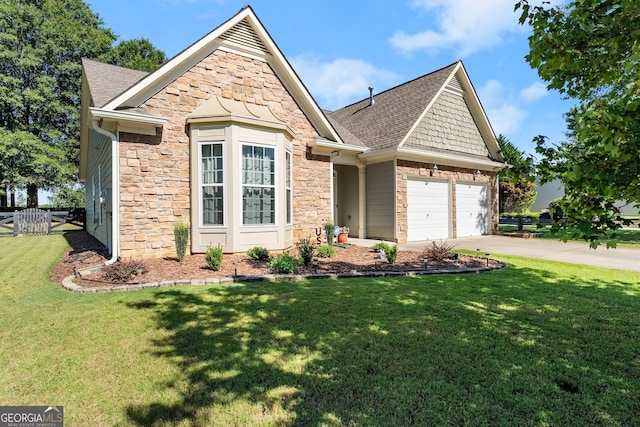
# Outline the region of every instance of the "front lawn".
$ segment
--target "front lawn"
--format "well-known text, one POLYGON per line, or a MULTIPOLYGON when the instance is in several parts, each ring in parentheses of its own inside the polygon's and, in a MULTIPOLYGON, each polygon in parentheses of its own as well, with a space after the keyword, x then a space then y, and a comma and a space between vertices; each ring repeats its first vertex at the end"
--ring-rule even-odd
POLYGON ((268 283, 171 288, 103 294, 73 294, 48 281, 47 274, 67 247, 63 235, 0 239, 0 400, 3 405, 64 405, 66 426, 157 425, 468 425, 506 426, 585 425, 640 426, 640 274, 513 257, 502 257, 510 266, 491 273, 400 278, 328 280, 276 284, 268 283))

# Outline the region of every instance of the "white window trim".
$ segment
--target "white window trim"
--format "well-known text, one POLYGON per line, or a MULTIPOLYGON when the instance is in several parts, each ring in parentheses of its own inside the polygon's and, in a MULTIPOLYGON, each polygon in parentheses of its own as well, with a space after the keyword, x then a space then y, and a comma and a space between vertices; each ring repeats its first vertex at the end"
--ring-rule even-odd
POLYGON ((227 195, 227 181, 226 177, 227 171, 226 140, 203 140, 198 142, 198 158, 197 162, 198 168, 197 172, 198 176, 198 196, 199 200, 198 205, 199 227, 205 229, 216 229, 225 228, 227 223, 227 214, 228 210, 227 195), (202 168, 202 146, 207 145, 214 145, 216 144, 220 144, 222 148, 223 170, 223 181, 221 186, 223 193, 223 213, 222 224, 204 224, 204 218, 203 189, 204 185, 202 177, 203 173, 202 168))
POLYGON ((285 148, 284 165, 284 173, 286 174, 288 169, 289 184, 287 187, 287 177, 285 176, 284 194, 285 200, 285 223, 288 227, 293 224, 293 157, 292 152, 289 148, 285 148))
POLYGON ((238 195, 240 203, 239 206, 238 219, 238 223, 241 228, 263 228, 267 227, 271 228, 275 228, 279 227, 280 216, 279 201, 279 191, 278 191, 280 175, 278 157, 280 151, 278 145, 273 145, 255 142, 247 140, 238 140, 240 149, 239 152, 238 165, 239 163, 238 172, 239 186, 240 190, 238 195), (260 147, 265 148, 269 148, 274 150, 274 185, 247 185, 243 183, 243 158, 242 154, 244 146, 260 147), (258 224, 244 224, 243 218, 244 214, 242 204, 244 189, 245 186, 250 186, 264 188, 273 188, 274 192, 274 223, 258 224))

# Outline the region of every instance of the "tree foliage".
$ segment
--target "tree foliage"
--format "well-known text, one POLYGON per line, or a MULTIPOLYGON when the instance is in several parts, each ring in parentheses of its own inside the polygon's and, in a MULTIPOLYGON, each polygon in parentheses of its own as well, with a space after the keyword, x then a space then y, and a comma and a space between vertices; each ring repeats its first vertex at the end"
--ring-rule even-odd
POLYGON ((145 38, 126 40, 121 41, 112 49, 100 57, 100 61, 142 71, 153 72, 167 61, 165 53, 161 50, 155 48, 149 40, 145 38))
MULTIPOLYGON (((120 42, 118 46, 111 48, 117 37, 90 8, 83 0, 0 0, 0 124, 5 144, 24 144, 35 147, 35 153, 48 152, 50 158, 58 162, 57 174, 39 173, 32 177, 22 174, 40 170, 42 165, 38 163, 10 171, 4 164, 5 181, 27 188, 29 206, 37 205, 37 188, 50 188, 65 182, 70 185, 76 180, 79 151, 79 122, 81 75, 81 58, 99 59, 104 56, 110 58, 114 64, 150 69, 154 61, 164 62, 164 53, 154 48, 147 39, 120 42), (38 145, 33 138, 27 138, 26 132, 49 147, 38 145)), ((23 159, 38 162, 40 157, 27 155, 23 159)))
POLYGON ((521 9, 520 24, 531 24, 533 31, 529 39, 530 53, 525 57, 529 63, 548 84, 549 88, 576 99, 577 104, 567 115, 570 132, 568 141, 551 146, 543 135, 536 137, 537 151, 542 157, 539 167, 544 183, 557 178, 564 184, 565 195, 559 204, 569 221, 565 225, 576 231, 571 237, 584 239, 594 248, 605 241, 608 247, 616 245, 616 230, 627 223, 613 203, 618 199, 640 205, 640 78, 640 8, 635 0, 575 0, 560 6, 531 6, 527 0, 516 3, 516 9, 521 9))
MULTIPOLYGON (((0 184, 12 188, 41 188, 48 189, 63 182, 64 177, 72 173, 64 168, 69 166, 65 162, 65 150, 55 145, 48 144, 32 134, 24 131, 10 131, 0 128, 0 184)), ((37 205, 37 201, 29 200, 34 191, 28 191, 27 206, 37 205)))
POLYGON ((501 134, 497 139, 501 150, 507 164, 507 166, 499 172, 500 212, 511 212, 520 213, 529 208, 536 198, 535 171, 535 165, 532 157, 524 152, 517 149, 514 144, 501 134))

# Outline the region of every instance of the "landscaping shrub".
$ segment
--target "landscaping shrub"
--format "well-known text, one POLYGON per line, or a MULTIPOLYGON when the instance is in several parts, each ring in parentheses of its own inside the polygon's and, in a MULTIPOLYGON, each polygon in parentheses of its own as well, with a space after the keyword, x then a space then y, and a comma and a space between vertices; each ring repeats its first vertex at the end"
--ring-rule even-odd
POLYGON ((300 256, 303 261, 304 265, 309 265, 313 258, 316 247, 315 243, 310 236, 304 238, 300 238, 296 243, 297 250, 300 256))
POLYGON ((430 260, 437 261, 442 261, 453 257, 451 251, 456 245, 451 245, 446 241, 439 240, 441 241, 433 241, 426 245, 423 251, 424 256, 430 260))
POLYGON ((114 282, 128 282, 147 272, 148 271, 146 267, 142 262, 130 260, 126 261, 119 260, 112 264, 104 267, 102 270, 103 277, 108 280, 114 282))
POLYGON ((336 251, 334 247, 329 245, 322 245, 317 248, 316 252, 319 257, 324 258, 330 258, 334 256, 335 256, 336 251))
POLYGON ((290 255, 289 253, 283 253, 273 257, 270 261, 268 265, 271 271, 276 274, 290 274, 296 272, 302 264, 303 260, 290 255))
POLYGON ((396 262, 398 250, 397 244, 395 244, 392 246, 387 245, 387 249, 385 251, 386 258, 389 263, 392 264, 396 262))
POLYGON ((223 255, 222 248, 220 244, 216 246, 209 246, 205 255, 206 260, 208 265, 212 270, 217 271, 220 269, 223 259, 223 255))
POLYGON ((264 261, 268 261, 271 257, 269 252, 266 248, 262 247, 255 247, 247 251, 247 255, 252 258, 257 260, 264 261))
POLYGON ((327 238, 327 243, 329 246, 333 246, 334 228, 335 228, 333 223, 329 222, 328 222, 326 223, 325 224, 325 230, 327 238))
POLYGON ((378 242, 373 245, 372 248, 375 252, 380 252, 383 250, 386 252, 388 248, 388 246, 386 243, 382 242, 378 242))
POLYGON ((183 262, 186 252, 186 248, 188 243, 189 229, 187 225, 179 222, 175 224, 174 229, 174 233, 176 249, 177 257, 179 262, 183 262))

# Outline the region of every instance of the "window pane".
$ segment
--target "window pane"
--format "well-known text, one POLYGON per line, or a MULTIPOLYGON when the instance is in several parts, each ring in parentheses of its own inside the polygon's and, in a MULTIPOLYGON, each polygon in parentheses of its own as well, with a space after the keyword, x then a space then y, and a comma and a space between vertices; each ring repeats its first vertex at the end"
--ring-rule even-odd
POLYGON ((206 144, 202 146, 202 157, 201 161, 202 175, 202 184, 221 184, 223 176, 222 169, 223 171, 222 144, 206 144))
POLYGON ((223 171, 222 143, 215 143, 213 144, 202 144, 201 149, 202 199, 202 211, 203 225, 223 225, 224 202, 223 197, 223 187, 222 185, 224 176, 223 171))
POLYGON ((222 186, 210 186, 203 188, 203 198, 202 202, 203 220, 204 225, 223 225, 223 190, 222 186))
POLYGON ((243 224, 275 224, 275 192, 273 188, 255 187, 245 187, 243 189, 243 224))

